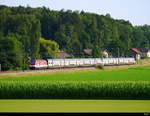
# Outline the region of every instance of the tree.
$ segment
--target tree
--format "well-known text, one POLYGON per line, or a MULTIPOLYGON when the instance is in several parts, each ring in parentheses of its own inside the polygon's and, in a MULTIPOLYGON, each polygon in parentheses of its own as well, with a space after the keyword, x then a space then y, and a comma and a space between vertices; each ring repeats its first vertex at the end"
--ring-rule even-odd
MULTIPOLYGON (((99 15, 94 13, 90 13, 82 11, 80 14, 78 11, 65 10, 57 11, 50 10, 50 9, 45 7, 39 8, 32 8, 28 6, 26 7, 21 6, 17 7, 9 7, 0 5, 0 38, 4 38, 1 41, 7 45, 1 45, 2 49, 3 48, 8 45, 4 41, 11 41, 5 38, 12 38, 16 41, 20 42, 20 49, 23 55, 24 63, 25 68, 28 68, 30 59, 36 59, 46 57, 55 57, 55 52, 53 56, 49 56, 49 51, 52 55, 54 50, 48 46, 55 45, 51 43, 53 42, 57 42, 60 47, 60 49, 66 52, 79 53, 77 57, 85 57, 81 54, 84 49, 93 49, 93 57, 100 57, 99 50, 100 52, 100 47, 104 46, 108 46, 111 53, 116 58, 119 48, 120 56, 126 56, 131 47, 140 48, 150 48, 150 25, 138 26, 133 26, 129 21, 113 19, 109 14, 103 15, 99 15), (40 36, 47 40, 52 40, 49 44, 44 43, 40 43, 40 36)), ((13 60, 14 57, 9 56, 8 62, 9 61, 13 60)), ((14 66, 10 64, 8 69, 14 66)), ((10 42, 10 46, 12 45, 18 47, 10 42)), ((0 52, 5 56, 5 53, 0 52)), ((56 48, 58 47, 53 47, 56 48)))
POLYGON ((59 50, 59 46, 56 42, 49 40, 45 40, 44 38, 40 38, 40 52, 41 58, 56 58, 58 54, 59 50))
POLYGON ((97 46, 95 46, 94 48, 93 46, 92 53, 93 58, 97 58, 102 57, 102 54, 99 47, 97 46))
POLYGON ((90 48, 92 47, 92 43, 91 45, 89 34, 84 31, 82 31, 80 35, 79 40, 83 47, 83 49, 90 48))
POLYGON ((30 49, 30 55, 32 59, 35 59, 39 57, 38 52, 39 54, 39 44, 40 46, 39 41, 41 35, 40 30, 40 22, 38 20, 34 20, 32 23, 32 26, 30 34, 30 46, 29 51, 30 49))
POLYGON ((77 57, 80 57, 80 54, 82 50, 82 46, 79 40, 78 39, 77 33, 73 33, 71 36, 71 37, 67 42, 67 48, 69 53, 73 54, 77 57))
POLYGON ((8 70, 12 69, 10 70, 19 69, 17 68, 21 69, 23 65, 22 60, 23 59, 22 56, 21 44, 13 35, 9 35, 6 37, 4 37, 0 39, 0 63, 3 71, 4 70, 8 70))
POLYGON ((67 45, 68 37, 62 32, 56 32, 55 37, 55 41, 60 45, 60 49, 65 49, 67 45))

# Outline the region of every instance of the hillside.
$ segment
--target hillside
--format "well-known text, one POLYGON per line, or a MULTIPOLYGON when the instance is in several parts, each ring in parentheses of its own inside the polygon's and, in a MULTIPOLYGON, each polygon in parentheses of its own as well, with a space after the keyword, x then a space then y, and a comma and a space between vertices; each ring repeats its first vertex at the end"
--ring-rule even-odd
POLYGON ((86 12, 82 11, 82 12, 67 10, 55 11, 44 7, 40 8, 22 7, 23 6, 16 7, 0 6, 0 52, 0 64, 2 64, 2 70, 6 70, 15 69, 19 70, 22 69, 29 69, 28 65, 31 59, 56 58, 59 51, 64 51, 72 55, 70 57, 101 57, 101 51, 102 47, 106 47, 109 50, 113 57, 116 57, 118 54, 117 50, 119 49, 119 55, 123 57, 128 57, 129 55, 128 53, 131 47, 138 48, 149 48, 150 38, 150 26, 146 25, 142 26, 134 26, 128 21, 120 19, 120 20, 112 18, 110 14, 105 15, 100 15, 86 12), (81 52, 85 49, 92 49, 93 52, 90 56, 86 56, 81 52))

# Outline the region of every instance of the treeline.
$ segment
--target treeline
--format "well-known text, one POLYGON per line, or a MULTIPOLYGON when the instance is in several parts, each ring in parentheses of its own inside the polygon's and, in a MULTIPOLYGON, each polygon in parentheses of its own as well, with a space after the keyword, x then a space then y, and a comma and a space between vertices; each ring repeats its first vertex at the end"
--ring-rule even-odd
POLYGON ((123 57, 128 56, 129 49, 133 47, 140 48, 150 48, 150 26, 146 25, 142 26, 133 26, 129 21, 121 20, 116 20, 112 18, 109 14, 105 15, 100 15, 92 13, 87 13, 83 11, 79 12, 80 11, 73 11, 69 10, 65 11, 64 10, 58 11, 54 11, 44 7, 42 8, 32 8, 28 6, 26 7, 18 6, 20 7, 14 7, 0 6, 0 63, 2 67, 2 70, 19 69, 29 69, 28 65, 31 59, 53 58, 57 58, 57 55, 60 49, 70 54, 74 57, 86 57, 82 53, 83 49, 92 49, 92 55, 89 57, 101 57, 101 49, 104 45, 111 52, 114 57, 116 57, 118 53, 116 52, 119 48, 119 54, 123 57))

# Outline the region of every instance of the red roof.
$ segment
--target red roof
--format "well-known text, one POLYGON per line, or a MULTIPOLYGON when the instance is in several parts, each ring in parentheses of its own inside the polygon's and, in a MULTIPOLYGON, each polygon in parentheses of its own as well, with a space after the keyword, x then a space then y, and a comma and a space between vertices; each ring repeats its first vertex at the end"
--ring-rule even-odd
POLYGON ((141 52, 139 50, 135 48, 131 48, 132 51, 137 54, 141 54, 141 52))

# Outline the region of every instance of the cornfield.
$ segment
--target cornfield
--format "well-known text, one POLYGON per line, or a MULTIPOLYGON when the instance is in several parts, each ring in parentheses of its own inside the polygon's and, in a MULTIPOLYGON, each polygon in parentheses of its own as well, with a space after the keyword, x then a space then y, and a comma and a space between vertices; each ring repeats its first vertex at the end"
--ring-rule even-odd
POLYGON ((2 80, 4 81, 0 81, 0 99, 150 99, 150 81, 79 81, 59 81, 53 82, 47 81, 17 81, 11 80, 13 81, 8 81, 2 80))

